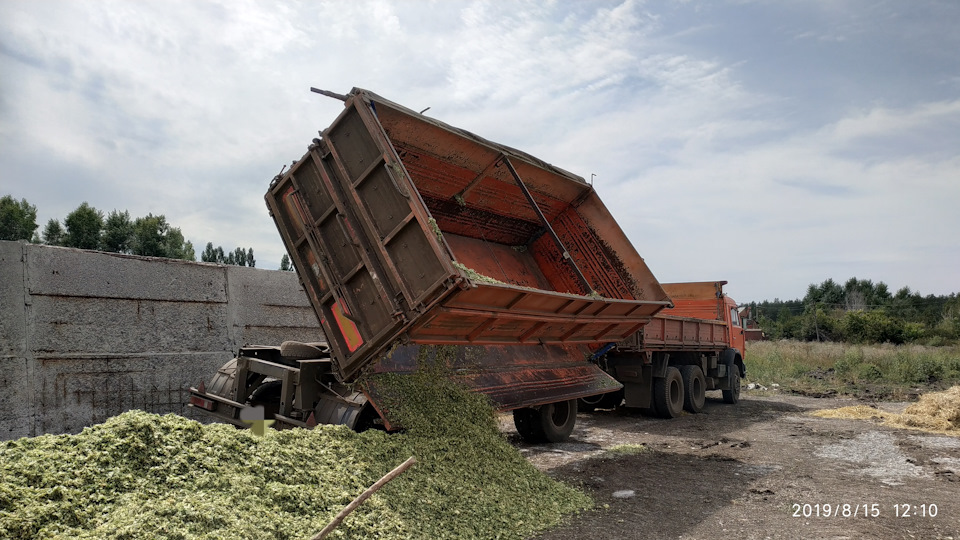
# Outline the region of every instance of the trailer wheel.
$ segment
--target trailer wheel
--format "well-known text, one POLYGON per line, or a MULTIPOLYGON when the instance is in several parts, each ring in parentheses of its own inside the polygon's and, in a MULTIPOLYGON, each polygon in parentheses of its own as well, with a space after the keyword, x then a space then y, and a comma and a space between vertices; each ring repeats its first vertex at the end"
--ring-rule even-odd
POLYGON ((576 421, 577 399, 544 405, 536 409, 530 408, 517 409, 513 411, 515 424, 518 432, 525 441, 531 443, 541 443, 546 442, 555 443, 565 441, 572 432, 576 421))
POLYGON ((684 403, 683 408, 689 412, 694 413, 698 413, 702 411, 705 404, 705 397, 706 385, 704 375, 700 367, 695 365, 683 365, 680 369, 684 387, 684 403))
POLYGON ((614 392, 607 393, 603 395, 604 397, 599 406, 599 408, 612 409, 619 407, 623 402, 625 395, 624 389, 621 389, 614 392))
POLYGON ((684 383, 680 372, 676 367, 668 366, 666 370, 666 375, 662 378, 655 378, 653 388, 653 402, 658 415, 663 418, 673 418, 679 415, 683 409, 684 399, 684 383))
POLYGON ((543 442, 543 434, 538 430, 539 424, 536 419, 536 410, 529 408, 522 408, 513 410, 514 423, 519 434, 524 441, 532 443, 536 443, 543 442))
POLYGON ((722 390, 723 401, 728 404, 735 404, 739 402, 740 396, 740 379, 739 368, 734 364, 730 364, 728 367, 728 371, 729 389, 722 390))
POLYGON ((282 388, 282 381, 274 380, 265 382, 259 386, 253 391, 248 399, 248 403, 253 407, 260 406, 264 406, 264 420, 272 420, 279 411, 282 388))

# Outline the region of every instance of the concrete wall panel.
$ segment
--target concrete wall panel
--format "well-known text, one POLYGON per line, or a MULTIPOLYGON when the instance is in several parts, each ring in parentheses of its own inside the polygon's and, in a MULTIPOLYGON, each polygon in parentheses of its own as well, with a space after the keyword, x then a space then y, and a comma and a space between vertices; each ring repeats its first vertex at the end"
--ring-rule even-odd
POLYGON ((324 337, 315 314, 295 273, 267 271, 253 268, 227 267, 228 294, 231 299, 234 340, 242 344, 277 344, 285 340, 292 340, 308 342, 322 341, 324 337))
POLYGON ((83 250, 35 245, 27 245, 27 260, 28 292, 33 295, 74 296, 105 298, 149 299, 172 301, 226 302, 224 271, 220 266, 167 259, 140 257, 83 250))
POLYGON ((32 349, 38 353, 134 353, 154 351, 229 351, 233 348, 226 331, 228 323, 226 303, 205 303, 178 301, 155 301, 124 299, 59 296, 33 296, 33 332, 32 349))
POLYGON ((5 357, 0 359, 0 406, 0 441, 33 435, 36 408, 27 406, 33 402, 33 391, 31 383, 31 371, 26 358, 5 357))
POLYGON ((232 355, 225 353, 196 353, 155 356, 96 356, 56 358, 50 357, 39 359, 41 377, 36 381, 43 404, 38 415, 38 433, 76 433, 86 426, 102 422, 111 417, 133 408, 163 414, 168 413, 189 414, 187 404, 189 387, 209 378, 232 355))
POLYGON ((25 349, 25 329, 24 288, 23 243, 5 241, 0 243, 0 363, 5 356, 22 356, 25 349))
POLYGON ((186 405, 188 388, 210 378, 243 344, 278 344, 285 340, 314 341, 322 339, 322 331, 294 273, 129 256, 0 241, 0 390, 0 440, 49 433, 78 432, 83 428, 130 409, 195 416, 186 405))

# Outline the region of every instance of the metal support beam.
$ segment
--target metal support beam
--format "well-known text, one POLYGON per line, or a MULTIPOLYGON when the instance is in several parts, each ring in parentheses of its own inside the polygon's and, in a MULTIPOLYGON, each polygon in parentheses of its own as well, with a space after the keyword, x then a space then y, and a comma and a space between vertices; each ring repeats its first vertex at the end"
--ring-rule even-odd
POLYGON ((505 157, 503 153, 501 153, 492 161, 470 182, 459 192, 453 197, 455 200, 462 201, 471 190, 499 164, 501 160, 505 157))
POLYGON ((538 205, 530 192, 506 155, 503 155, 502 160, 515 180, 517 184, 544 226, 553 239, 558 248, 561 252, 564 259, 568 260, 576 275, 585 289, 585 294, 592 294, 593 288, 587 280, 567 250, 538 205))

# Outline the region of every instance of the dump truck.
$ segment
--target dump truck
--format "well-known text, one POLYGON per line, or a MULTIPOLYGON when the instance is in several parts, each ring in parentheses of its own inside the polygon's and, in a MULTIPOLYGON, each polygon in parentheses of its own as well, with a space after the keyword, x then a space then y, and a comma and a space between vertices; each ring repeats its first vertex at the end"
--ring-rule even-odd
POLYGON ((745 334, 736 302, 722 291, 726 282, 662 283, 662 287, 673 301, 673 307, 663 309, 641 330, 615 345, 611 344, 605 354, 594 356, 594 362, 624 385, 620 390, 579 399, 579 410, 590 413, 598 408, 611 408, 624 404, 628 407, 644 409, 664 418, 676 417, 684 409, 692 413, 699 413, 705 405, 706 391, 720 390, 724 402, 734 404, 739 401, 741 379, 746 373, 743 357, 745 350, 745 334))
MULTIPOLYGON (((674 320, 659 313, 680 307, 657 280, 593 189, 583 178, 516 149, 483 138, 414 111, 362 88, 343 95, 311 89, 344 102, 344 111, 309 145, 306 153, 270 182, 265 201, 324 333, 324 341, 245 346, 207 382, 190 389, 190 405, 228 422, 244 427, 243 411, 261 405, 277 427, 311 427, 319 423, 344 424, 359 430, 375 426, 398 429, 385 405, 377 374, 415 372, 423 362, 443 362, 450 375, 471 390, 485 394, 500 411, 512 411, 519 434, 529 441, 562 441, 572 432, 578 408, 609 394, 622 395, 631 406, 652 395, 646 406, 656 406, 658 392, 672 392, 666 402, 683 401, 683 377, 676 385, 673 371, 680 362, 699 363, 706 385, 724 389, 734 383, 733 369, 710 367, 728 359, 681 336, 683 354, 671 350, 673 335, 661 335, 662 347, 654 352, 644 330, 654 320, 674 320)), ((698 318, 696 325, 717 326, 716 322, 698 318)))

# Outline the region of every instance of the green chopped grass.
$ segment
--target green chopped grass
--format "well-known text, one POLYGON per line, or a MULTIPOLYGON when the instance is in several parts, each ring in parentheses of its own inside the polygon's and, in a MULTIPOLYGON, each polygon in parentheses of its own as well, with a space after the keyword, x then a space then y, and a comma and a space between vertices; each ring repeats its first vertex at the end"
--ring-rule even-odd
POLYGON ((477 282, 492 283, 498 283, 502 284, 503 282, 494 278, 487 276, 481 274, 459 262, 454 262, 454 266, 458 268, 470 279, 477 282))
POLYGON ((437 223, 435 219, 431 217, 428 220, 428 224, 431 230, 436 236, 441 243, 444 241, 443 234, 437 223))
POLYGON ((617 455, 634 455, 644 453, 650 450, 648 447, 642 444, 622 444, 611 447, 608 451, 610 454, 617 455))
POLYGON ((204 425, 178 416, 129 411, 75 435, 47 435, 0 443, 0 538, 222 538, 226 539, 310 538, 368 486, 413 454, 419 462, 379 491, 349 516, 328 538, 509 538, 521 539, 559 522, 562 516, 590 506, 589 497, 544 475, 523 459, 497 429, 493 412, 483 396, 466 392, 435 371, 425 369, 411 376, 388 376, 393 411, 407 430, 396 435, 373 430, 358 434, 342 426, 319 426, 313 430, 268 430, 264 437, 223 424, 204 425))

